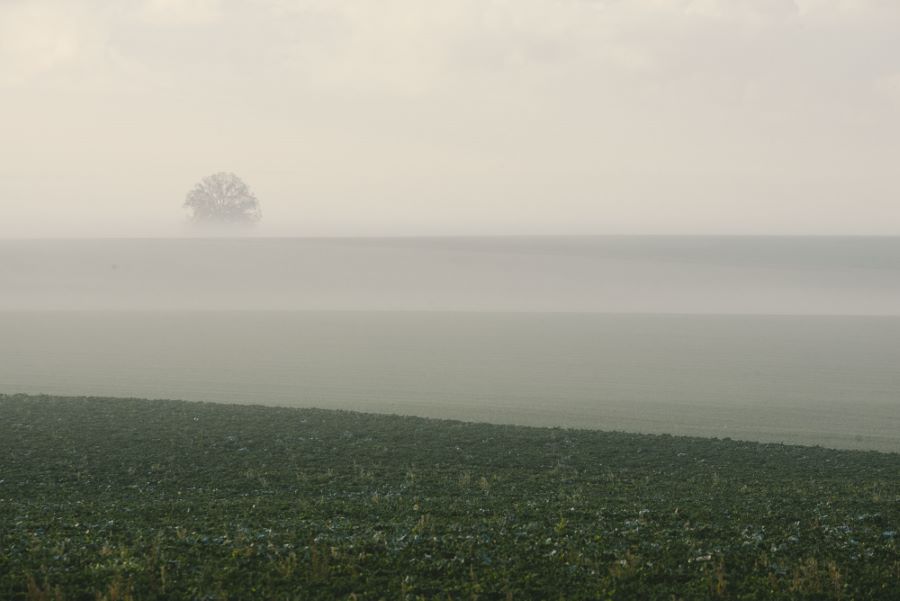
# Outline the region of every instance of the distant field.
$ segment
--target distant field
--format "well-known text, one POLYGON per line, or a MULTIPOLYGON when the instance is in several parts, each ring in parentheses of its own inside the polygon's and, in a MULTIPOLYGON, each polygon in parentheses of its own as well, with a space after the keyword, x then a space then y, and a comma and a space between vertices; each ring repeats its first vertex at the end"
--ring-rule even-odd
POLYGON ((900 455, 691 438, 477 424, 332 411, 158 401, 0 396, 0 599, 441 599, 508 598, 693 599, 900 599, 900 455))
POLYGON ((538 426, 574 426, 600 429, 695 435, 900 452, 900 317, 698 316, 498 313, 377 312, 36 312, 0 312, 0 392, 125 396, 343 409, 538 426))
POLYGON ((472 237, 458 238, 0 240, 0 392, 125 396, 343 409, 540 426, 580 426, 600 429, 710 436, 900 452, 900 238, 758 237, 472 237))

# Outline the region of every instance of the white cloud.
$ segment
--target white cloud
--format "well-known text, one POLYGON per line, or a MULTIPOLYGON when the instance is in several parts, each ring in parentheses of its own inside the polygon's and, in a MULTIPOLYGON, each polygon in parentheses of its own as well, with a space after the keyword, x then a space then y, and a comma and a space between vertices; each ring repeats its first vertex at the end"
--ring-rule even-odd
POLYGON ((220 19, 223 14, 222 8, 219 0, 145 0, 141 14, 149 23, 160 25, 194 25, 211 23, 220 19))
POLYGON ((143 56, 130 56, 116 45, 112 33, 124 23, 133 20, 135 4, 110 3, 99 0, 86 0, 77 3, 64 0, 16 0, 4 3, 0 0, 0 86, 26 91, 31 88, 48 91, 78 90, 86 93, 143 88, 153 79, 152 74, 143 64, 143 56))
POLYGON ((39 75, 75 62, 87 43, 87 36, 79 16, 60 4, 49 2, 13 2, 0 5, 0 82, 7 84, 24 83, 39 75))
POLYGON ((802 17, 821 20, 839 26, 847 26, 856 23, 869 23, 882 19, 900 16, 900 3, 895 0, 793 0, 797 6, 798 12, 802 17))

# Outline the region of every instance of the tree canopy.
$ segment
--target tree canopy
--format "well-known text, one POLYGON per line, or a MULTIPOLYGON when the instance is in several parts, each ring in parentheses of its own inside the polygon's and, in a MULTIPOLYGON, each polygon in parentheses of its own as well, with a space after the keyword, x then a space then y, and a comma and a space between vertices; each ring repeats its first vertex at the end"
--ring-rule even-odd
POLYGON ((258 200, 243 181, 234 173, 220 172, 206 177, 196 184, 187 195, 183 206, 191 212, 190 219, 197 224, 252 224, 261 220, 261 212, 258 200))

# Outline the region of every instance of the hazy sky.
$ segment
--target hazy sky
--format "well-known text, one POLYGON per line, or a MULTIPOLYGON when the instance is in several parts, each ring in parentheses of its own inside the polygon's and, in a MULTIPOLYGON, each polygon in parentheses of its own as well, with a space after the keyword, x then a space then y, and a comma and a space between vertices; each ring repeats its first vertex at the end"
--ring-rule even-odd
POLYGON ((173 235, 185 234, 183 196, 198 179, 214 171, 234 171, 246 180, 263 204, 261 234, 338 235, 532 233, 699 233, 900 234, 900 1, 882 0, 0 0, 0 236, 173 235))

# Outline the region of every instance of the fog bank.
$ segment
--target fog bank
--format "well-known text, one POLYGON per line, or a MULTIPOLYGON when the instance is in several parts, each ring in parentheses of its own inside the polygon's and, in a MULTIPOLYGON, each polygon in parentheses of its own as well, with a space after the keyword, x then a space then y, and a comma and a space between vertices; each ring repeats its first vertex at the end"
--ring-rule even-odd
POLYGON ((225 239, 0 240, 0 310, 399 310, 861 315, 900 315, 900 238, 680 237, 474 237, 464 238, 225 239))

